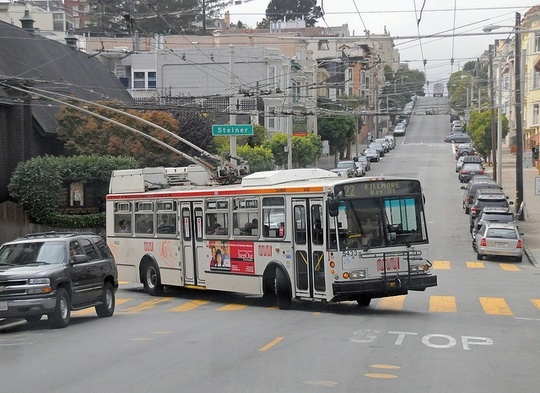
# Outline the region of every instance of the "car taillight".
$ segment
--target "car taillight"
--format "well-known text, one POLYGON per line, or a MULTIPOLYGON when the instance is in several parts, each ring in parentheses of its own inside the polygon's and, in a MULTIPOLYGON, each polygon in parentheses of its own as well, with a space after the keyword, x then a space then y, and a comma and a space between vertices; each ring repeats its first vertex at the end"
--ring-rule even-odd
POLYGON ((486 240, 486 238, 482 238, 480 242, 480 246, 486 247, 485 246, 487 245, 486 240))
POLYGON ((477 210, 475 207, 471 207, 470 212, 472 213, 470 214, 475 214, 477 210))
POLYGON ((460 173, 463 174, 464 174, 468 173, 467 170, 463 169, 462 169, 460 173))
POLYGON ((522 248, 522 240, 518 240, 516 248, 522 248))

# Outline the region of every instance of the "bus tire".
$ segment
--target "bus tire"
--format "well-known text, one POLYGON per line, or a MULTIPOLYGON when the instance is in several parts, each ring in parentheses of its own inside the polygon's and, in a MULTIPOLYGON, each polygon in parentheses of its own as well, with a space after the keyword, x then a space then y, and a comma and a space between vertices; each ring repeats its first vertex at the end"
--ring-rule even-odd
POLYGON ((163 286, 161 282, 159 270, 154 262, 145 262, 142 269, 142 279, 144 288, 147 293, 153 296, 159 296, 163 294, 163 286))
POLYGON ((290 283, 287 276, 284 271, 280 267, 276 271, 276 288, 277 304, 279 309, 283 310, 287 310, 291 308, 292 302, 292 297, 290 283))
POLYGON ((356 299, 356 300, 359 306, 362 307, 366 307, 370 305, 372 299, 368 296, 361 296, 356 299))
POLYGON ((115 306, 115 295, 113 287, 111 283, 107 281, 104 283, 103 292, 101 300, 101 304, 95 306, 95 310, 99 318, 109 317, 114 314, 115 306))
POLYGON ((48 315, 49 324, 53 328, 63 328, 67 327, 70 321, 70 317, 71 307, 70 298, 68 292, 63 288, 61 287, 57 289, 56 305, 54 311, 48 315))

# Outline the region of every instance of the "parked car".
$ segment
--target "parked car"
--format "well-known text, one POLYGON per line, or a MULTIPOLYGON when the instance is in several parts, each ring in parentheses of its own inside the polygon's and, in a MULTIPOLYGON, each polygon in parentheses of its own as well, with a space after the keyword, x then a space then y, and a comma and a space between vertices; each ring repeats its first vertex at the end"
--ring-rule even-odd
POLYGON ((479 195, 478 195, 476 200, 470 209, 469 216, 469 227, 473 226, 475 220, 481 213, 483 208, 488 206, 493 207, 501 207, 508 208, 514 202, 509 202, 507 198, 504 194, 494 194, 484 193, 479 195))
POLYGON ((385 155, 385 148, 381 143, 373 141, 373 142, 370 143, 368 147, 377 149, 379 152, 380 157, 384 157, 385 155))
POLYGON ((468 134, 461 132, 456 132, 448 135, 444 138, 444 142, 453 143, 469 143, 472 141, 471 140, 468 134))
POLYGON ((391 148, 390 149, 390 145, 387 139, 385 138, 378 138, 373 142, 378 143, 380 143, 384 148, 384 150, 385 154, 389 152, 391 148))
POLYGON ((461 189, 465 191, 463 195, 462 207, 465 209, 465 214, 469 214, 470 208, 472 205, 475 194, 478 189, 495 189, 502 190, 502 187, 498 184, 490 177, 486 175, 478 175, 473 177, 466 186, 462 186, 461 189))
POLYGON ((331 171, 343 177, 353 177, 355 176, 356 166, 354 162, 352 161, 341 161, 337 164, 336 168, 331 169, 331 171))
POLYGON ((479 163, 483 165, 484 164, 484 160, 483 157, 476 155, 470 155, 466 154, 468 155, 463 155, 459 158, 463 157, 463 163, 479 163))
POLYGON ((470 228, 472 236, 474 237, 478 231, 484 224, 489 223, 515 223, 515 216, 513 212, 509 208, 505 208, 485 206, 482 210, 481 214, 477 216, 473 223, 473 226, 470 228))
POLYGON ((390 149, 394 149, 396 146, 395 138, 391 135, 386 135, 385 138, 388 142, 390 147, 390 149))
POLYGON ((393 133, 394 137, 399 136, 404 136, 406 132, 406 125, 403 123, 398 123, 395 127, 393 131, 393 133))
POLYGON ((481 163, 464 163, 461 169, 458 173, 458 178, 461 183, 464 183, 470 181, 473 176, 480 174, 484 174, 484 168, 481 163))
POLYGON ((465 156, 462 156, 458 158, 455 165, 455 172, 458 173, 461 169, 463 165, 463 163, 465 156))
POLYGON ((523 243, 522 238, 515 223, 488 223, 482 226, 473 239, 473 248, 477 254, 477 259, 482 260, 487 256, 500 256, 513 258, 518 262, 522 262, 523 252, 523 243))
POLYGON ((361 177, 365 175, 367 170, 366 167, 363 162, 355 161, 354 162, 354 163, 356 167, 355 172, 355 176, 357 177, 361 177))
POLYGON ((379 162, 380 160, 380 155, 378 150, 374 148, 366 148, 363 153, 371 162, 379 162))
POLYGON ((476 155, 476 149, 469 144, 465 144, 460 144, 456 149, 455 157, 456 161, 460 156, 476 155))
POLYGON ((117 268, 112 254, 103 238, 90 233, 64 233, 48 232, 31 234, 3 244, 0 248, 0 319, 25 319, 29 322, 38 322, 43 315, 47 315, 49 324, 55 328, 63 328, 69 325, 72 310, 94 307, 98 317, 111 317, 115 309, 115 294, 118 288, 118 279, 117 268))
POLYGON ((359 155, 361 156, 354 157, 353 161, 357 162, 361 162, 365 167, 367 172, 368 171, 371 169, 371 161, 368 157, 364 155, 359 155))

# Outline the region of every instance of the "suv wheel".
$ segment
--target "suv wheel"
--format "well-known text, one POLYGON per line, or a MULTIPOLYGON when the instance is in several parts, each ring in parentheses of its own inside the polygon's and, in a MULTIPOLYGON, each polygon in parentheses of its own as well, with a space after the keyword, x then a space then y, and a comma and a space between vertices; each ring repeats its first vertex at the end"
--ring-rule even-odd
POLYGON ((103 292, 101 300, 102 304, 95 306, 95 309, 98 316, 102 318, 105 317, 109 317, 113 315, 115 308, 115 295, 113 287, 110 282, 106 281, 104 285, 103 292))
POLYGON ((69 294, 67 292, 64 288, 58 288, 55 310, 48 315, 49 322, 52 328, 63 328, 67 327, 70 321, 70 317, 71 307, 69 294))

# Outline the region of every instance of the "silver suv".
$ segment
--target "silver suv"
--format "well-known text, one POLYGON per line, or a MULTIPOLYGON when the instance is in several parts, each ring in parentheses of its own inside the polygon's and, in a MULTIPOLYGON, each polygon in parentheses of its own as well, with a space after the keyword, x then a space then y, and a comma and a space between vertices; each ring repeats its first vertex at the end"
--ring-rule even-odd
POLYGON ((69 325, 72 310, 94 307, 99 317, 111 317, 115 309, 115 294, 118 288, 118 279, 117 268, 112 254, 103 238, 91 233, 68 233, 49 232, 30 234, 0 246, 0 320, 5 319, 22 318, 30 322, 38 321, 46 314, 50 325, 55 328, 63 328, 69 325))

